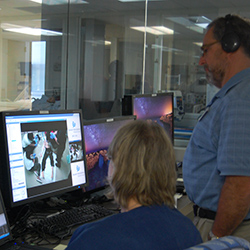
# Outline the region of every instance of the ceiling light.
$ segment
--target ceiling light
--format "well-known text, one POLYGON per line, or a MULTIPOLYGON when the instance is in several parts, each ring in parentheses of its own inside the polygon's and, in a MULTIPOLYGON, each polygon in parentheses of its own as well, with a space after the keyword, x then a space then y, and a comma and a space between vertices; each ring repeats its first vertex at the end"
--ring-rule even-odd
POLYGON ((186 18, 184 17, 172 17, 166 18, 174 22, 184 26, 188 29, 192 30, 199 33, 203 34, 204 30, 211 21, 211 20, 204 16, 191 16, 186 18))
POLYGON ((204 29, 206 29, 209 24, 210 23, 196 23, 195 25, 204 29))
POLYGON ((174 31, 166 27, 162 26, 152 26, 148 27, 142 26, 131 26, 130 28, 138 31, 150 33, 156 35, 169 35, 174 33, 174 31))
POLYGON ((192 43, 198 46, 201 47, 203 43, 201 42, 194 42, 192 43))
POLYGON ((107 40, 103 41, 105 40, 86 40, 87 43, 91 43, 93 47, 94 46, 101 45, 105 45, 106 46, 111 45, 111 42, 107 40))
MULTIPOLYGON (((120 2, 145 2, 145 0, 117 0, 120 2)), ((148 2, 151 1, 149 2, 156 1, 163 1, 161 0, 148 0, 148 2)))
POLYGON ((38 36, 44 35, 47 36, 60 36, 63 34, 60 32, 49 30, 37 28, 26 27, 22 26, 15 25, 7 23, 2 23, 1 26, 2 29, 6 31, 18 33, 29 35, 38 36))
POLYGON ((212 21, 210 19, 204 16, 191 16, 188 18, 191 22, 196 23, 209 23, 212 21))
POLYGON ((195 25, 203 29, 206 29, 208 25, 211 21, 210 19, 204 16, 193 16, 189 17, 189 20, 195 24, 193 25, 195 25))
POLYGON ((155 44, 152 44, 152 49, 161 49, 162 51, 171 52, 181 52, 183 51, 178 49, 172 48, 170 48, 168 47, 155 44))
POLYGON ((172 34, 175 32, 173 30, 168 28, 164 26, 151 26, 152 29, 153 27, 153 29, 161 31, 165 34, 172 34))
MULTIPOLYGON (((57 5, 68 4, 68 0, 29 0, 31 1, 42 4, 51 5, 57 5)), ((83 0, 70 0, 70 4, 88 4, 88 2, 83 0)))
POLYGON ((204 32, 204 29, 198 26, 188 26, 190 27, 187 26, 188 29, 192 30, 201 34, 205 33, 204 32))
POLYGON ((36 2, 37 3, 42 4, 42 0, 31 0, 29 1, 36 2))

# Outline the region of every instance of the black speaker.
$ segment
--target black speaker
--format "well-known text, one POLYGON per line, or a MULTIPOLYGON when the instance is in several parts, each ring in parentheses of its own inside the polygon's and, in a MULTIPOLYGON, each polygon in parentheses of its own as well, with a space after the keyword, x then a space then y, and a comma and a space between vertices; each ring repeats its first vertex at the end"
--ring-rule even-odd
POLYGON ((221 44, 224 51, 228 53, 233 52, 235 52, 239 48, 241 43, 240 40, 239 36, 233 31, 233 29, 231 21, 232 17, 231 14, 229 14, 225 16, 225 32, 221 40, 221 44))

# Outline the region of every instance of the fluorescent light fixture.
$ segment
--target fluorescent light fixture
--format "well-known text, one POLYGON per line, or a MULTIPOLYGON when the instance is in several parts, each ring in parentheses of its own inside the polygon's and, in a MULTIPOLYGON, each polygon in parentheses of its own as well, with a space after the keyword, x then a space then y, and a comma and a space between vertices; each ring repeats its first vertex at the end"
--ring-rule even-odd
POLYGON ((38 36, 44 35, 47 36, 60 36, 63 34, 60 32, 58 32, 50 30, 43 29, 20 26, 7 23, 2 23, 1 26, 2 29, 6 31, 18 33, 29 35, 38 36))
POLYGON ((210 23, 196 23, 195 25, 204 29, 206 29, 209 24, 210 23))
POLYGON ((103 45, 107 46, 112 44, 111 43, 111 42, 107 40, 103 41, 105 40, 86 40, 86 42, 92 44, 92 46, 103 45))
POLYGON ((183 51, 178 49, 172 48, 170 48, 168 47, 155 44, 152 44, 152 49, 161 49, 162 51, 171 52, 181 52, 183 51))
POLYGON ((130 28, 141 32, 145 32, 150 33, 156 35, 170 35, 174 33, 174 31, 166 27, 162 26, 152 26, 148 27, 142 26, 131 26, 130 28))
POLYGON ((153 27, 153 29, 161 31, 165 34, 172 34, 175 32, 173 30, 168 28, 164 26, 151 26, 152 29, 153 27))
POLYGON ((198 46, 201 47, 203 43, 201 42, 194 42, 192 43, 198 46))
POLYGON ((203 34, 204 28, 205 30, 207 26, 211 21, 211 20, 204 16, 191 16, 186 18, 184 17, 171 17, 167 18, 167 19, 184 26, 188 29, 192 30, 199 33, 203 34))
POLYGON ((37 3, 42 4, 42 0, 31 0, 29 1, 36 2, 37 3))
POLYGON ((209 23, 212 21, 210 19, 204 16, 189 16, 189 18, 188 18, 191 22, 196 23, 209 23))
POLYGON ((206 29, 208 24, 212 21, 208 18, 204 16, 192 16, 188 18, 190 19, 189 20, 195 24, 197 26, 203 29, 206 29))
MULTIPOLYGON (((124 2, 145 2, 145 0, 119 0, 117 1, 124 2)), ((157 1, 163 1, 161 0, 148 0, 148 2, 157 1)))
POLYGON ((204 29, 200 27, 193 25, 195 26, 190 26, 186 28, 190 28, 188 29, 192 30, 201 34, 205 33, 204 32, 204 29))
MULTIPOLYGON (((29 0, 40 4, 53 5, 57 5, 68 4, 68 0, 29 0)), ((88 4, 88 2, 83 0, 70 0, 70 4, 88 4)))

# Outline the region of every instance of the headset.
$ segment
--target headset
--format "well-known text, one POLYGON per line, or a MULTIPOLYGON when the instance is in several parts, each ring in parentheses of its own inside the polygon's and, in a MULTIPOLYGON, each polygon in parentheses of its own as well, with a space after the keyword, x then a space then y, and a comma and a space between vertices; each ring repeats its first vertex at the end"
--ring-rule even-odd
POLYGON ((239 48, 241 44, 239 36, 233 30, 232 24, 231 22, 232 16, 233 15, 229 14, 225 16, 225 32, 221 40, 221 44, 224 51, 228 53, 233 52, 235 52, 239 48))

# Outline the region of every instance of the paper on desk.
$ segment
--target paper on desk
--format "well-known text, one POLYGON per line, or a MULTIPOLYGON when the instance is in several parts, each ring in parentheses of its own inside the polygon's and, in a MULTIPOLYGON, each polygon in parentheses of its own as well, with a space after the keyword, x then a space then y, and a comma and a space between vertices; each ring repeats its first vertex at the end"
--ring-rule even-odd
POLYGON ((58 245, 54 248, 52 249, 59 250, 64 250, 67 246, 68 245, 60 244, 58 245))

